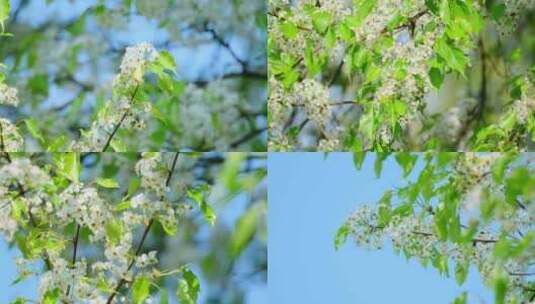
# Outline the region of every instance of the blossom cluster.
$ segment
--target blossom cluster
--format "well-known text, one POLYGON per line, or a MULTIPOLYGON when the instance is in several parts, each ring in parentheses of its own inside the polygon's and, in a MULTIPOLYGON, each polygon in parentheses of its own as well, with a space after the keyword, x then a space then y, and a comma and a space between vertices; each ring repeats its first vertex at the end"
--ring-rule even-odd
MULTIPOLYGON (((19 133, 16 126, 6 119, 0 117, 0 151, 13 152, 21 151, 23 147, 24 142, 22 137, 19 133)), ((14 106, 18 106, 19 103, 18 92, 16 88, 10 87, 2 82, 3 77, 0 73, 1 78, 0 79, 0 105, 4 104, 14 106)))
POLYGON ((250 121, 244 118, 247 114, 257 111, 252 105, 243 103, 244 97, 240 95, 232 83, 221 80, 211 82, 204 87, 200 87, 194 84, 189 84, 183 93, 181 99, 180 109, 177 120, 179 126, 183 133, 188 135, 180 137, 178 145, 184 147, 198 147, 212 149, 219 151, 227 151, 231 150, 231 144, 243 136, 245 130, 251 130, 250 121), (205 145, 211 145, 206 148, 205 145))
POLYGON ((62 208, 58 210, 57 215, 61 222, 66 223, 73 219, 76 223, 82 227, 86 227, 92 231, 91 237, 93 241, 97 241, 105 237, 105 226, 112 216, 110 211, 105 203, 99 196, 97 189, 90 187, 86 187, 81 183, 73 183, 62 192, 59 197, 62 202, 62 208))
POLYGON ((10 87, 3 83, 0 83, 0 104, 5 104, 9 105, 16 106, 19 104, 18 93, 17 89, 15 88, 10 87))
POLYGON ((15 125, 14 125, 8 120, 0 117, 0 131, 2 151, 11 152, 16 152, 22 150, 24 144, 23 139, 15 125))
MULTIPOLYGON (((305 79, 301 82, 295 84, 291 92, 285 92, 279 83, 271 79, 270 84, 272 84, 271 91, 268 101, 268 108, 270 112, 270 146, 274 149, 280 149, 284 150, 284 142, 291 142, 284 134, 285 121, 290 115, 290 109, 304 109, 306 116, 315 126, 318 130, 324 134, 328 133, 334 135, 335 130, 329 130, 328 123, 332 116, 331 110, 329 89, 319 82, 312 79, 305 79)), ((335 136, 328 136, 319 143, 327 149, 334 150, 340 146, 338 140, 335 136)))
POLYGON ((96 119, 92 124, 90 129, 86 131, 82 131, 82 139, 78 142, 72 143, 72 149, 82 151, 102 151, 106 146, 111 135, 112 137, 119 127, 126 130, 139 129, 144 129, 146 125, 144 118, 151 112, 152 106, 148 100, 139 101, 140 90, 147 65, 154 61, 158 58, 158 53, 152 45, 147 43, 140 43, 139 45, 127 47, 126 51, 120 66, 120 72, 115 78, 113 82, 113 98, 104 105, 99 111, 96 119))

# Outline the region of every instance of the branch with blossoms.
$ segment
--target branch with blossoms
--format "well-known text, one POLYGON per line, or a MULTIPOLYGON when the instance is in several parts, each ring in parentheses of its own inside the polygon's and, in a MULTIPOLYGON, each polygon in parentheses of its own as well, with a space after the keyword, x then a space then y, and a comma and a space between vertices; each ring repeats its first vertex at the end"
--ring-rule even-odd
MULTIPOLYGON (((142 237, 135 252, 134 258, 132 260, 129 264, 127 268, 126 273, 128 273, 133 267, 136 260, 135 260, 140 254, 147 236, 150 230, 154 223, 154 218, 151 218, 148 223, 143 232, 142 237)), ((165 184, 165 188, 168 188, 176 166, 178 159, 180 153, 176 152, 173 158, 172 164, 166 179, 165 184)), ((106 302, 108 304, 112 303, 114 298, 122 287, 126 282, 126 278, 122 278, 117 285, 117 287, 113 289, 113 291, 106 302)), ((160 200, 164 199, 163 195, 160 200)))
MULTIPOLYGON (((532 71, 522 74, 501 73, 505 82, 512 77, 518 81, 501 90, 506 96, 491 96, 486 92, 494 83, 489 67, 497 67, 486 62, 502 60, 500 53, 483 49, 483 40, 487 41, 486 28, 495 23, 504 24, 522 17, 520 11, 533 8, 531 4, 520 2, 497 3, 488 8, 474 2, 468 3, 456 0, 434 1, 407 4, 396 1, 328 1, 319 5, 314 1, 284 2, 273 0, 269 14, 269 80, 270 92, 268 103, 270 113, 269 130, 270 150, 366 151, 370 150, 385 151, 443 149, 448 150, 506 151, 528 149, 535 133, 535 104, 532 99, 534 78, 532 71), (481 69, 481 88, 477 97, 468 92, 466 98, 446 111, 435 110, 430 106, 443 106, 434 99, 437 91, 442 98, 444 83, 455 76, 471 78, 470 68, 472 51, 479 53, 481 69), (503 105, 507 112, 496 111, 496 119, 486 119, 494 109, 485 106, 493 102, 503 105), (333 100, 350 100, 360 107, 333 107, 333 100), (503 10, 503 14, 495 15, 498 9, 503 10), (473 43, 477 35, 480 43, 473 43)), ((503 58, 507 70, 509 58, 503 58)))
MULTIPOLYGON (((219 14, 244 14, 233 18, 228 16, 224 18, 226 26, 209 14, 208 10, 186 1, 158 3, 165 8, 157 14, 152 13, 157 6, 139 2, 122 2, 116 6, 106 3, 90 4, 79 14, 75 13, 65 20, 47 19, 30 27, 19 15, 28 13, 33 8, 23 1, 14 5, 13 12, 6 11, 6 27, 13 31, 13 38, 8 47, 0 49, 7 62, 19 62, 11 59, 28 56, 30 64, 12 66, 6 79, 23 93, 25 106, 13 111, 10 107, 10 114, 17 118, 18 133, 25 139, 20 150, 79 151, 127 151, 186 150, 205 151, 214 146, 223 151, 233 148, 248 150, 265 147, 266 139, 264 135, 266 111, 262 109, 262 99, 265 95, 262 83, 266 81, 265 62, 261 52, 263 28, 253 21, 266 7, 260 2, 241 5, 231 1, 215 1, 210 9, 234 7, 219 14), (197 76, 188 76, 186 72, 178 74, 172 53, 187 48, 194 48, 201 44, 215 46, 218 52, 212 60, 222 61, 228 53, 234 62, 215 72, 210 64, 207 71, 199 71, 197 76), (146 19, 151 24, 153 19, 159 20, 158 27, 169 34, 151 44, 128 45, 132 42, 116 41, 109 34, 120 23, 128 21, 128 15, 146 19), (108 63, 116 61, 119 55, 132 64, 138 64, 139 70, 131 69, 121 63, 119 74, 111 86, 103 82, 111 70, 108 63), (67 100, 61 101, 46 99, 53 90, 67 100), (140 83, 137 95, 129 82, 128 76, 140 83), (235 40, 251 43, 250 47, 244 47, 242 51, 234 44, 235 40), (186 18, 178 18, 173 12, 178 12, 191 15, 186 18), (51 33, 34 39, 33 33, 51 33), (133 58, 139 50, 145 58, 133 58), (87 71, 99 71, 98 75, 90 75, 87 71), (54 52, 49 52, 51 46, 57 46, 54 52), (49 128, 53 121, 55 128, 49 128)), ((8 127, 2 120, 4 134, 8 127)), ((9 132, 14 138, 16 133, 9 132)))
MULTIPOLYGON (((535 193, 535 170, 532 154, 482 153, 428 153, 422 154, 396 153, 392 156, 398 164, 406 185, 387 191, 375 205, 361 205, 339 229, 334 240, 337 250, 351 237, 359 247, 371 249, 382 249, 386 240, 390 241, 395 252, 410 258, 416 258, 423 266, 432 265, 441 275, 454 277, 460 286, 464 283, 472 266, 478 270, 485 285, 494 290, 496 303, 504 303, 530 301, 534 294, 530 286, 534 283, 532 279, 534 260, 535 220, 533 212, 535 193)), ((390 153, 377 153, 375 157, 375 173, 380 178, 383 162, 389 158, 390 153)), ((360 151, 354 155, 355 165, 359 170, 367 154, 360 151)), ((466 292, 456 300, 466 304, 466 292)))
MULTIPOLYGON (((101 177, 88 181, 81 162, 80 155, 75 153, 59 153, 52 155, 40 155, 53 163, 43 166, 36 165, 26 154, 5 155, 5 163, 0 165, 0 231, 7 241, 17 243, 22 255, 18 260, 19 276, 16 283, 35 275, 39 280, 38 302, 49 303, 76 303, 88 301, 99 303, 114 303, 115 296, 131 294, 133 303, 141 303, 152 295, 150 285, 167 276, 176 275, 180 288, 177 292, 178 298, 189 303, 195 303, 199 292, 199 283, 196 275, 185 265, 171 271, 158 271, 158 251, 142 253, 152 227, 159 226, 170 236, 175 235, 179 226, 193 207, 198 206, 201 213, 211 226, 215 223, 216 215, 208 201, 209 185, 200 183, 190 184, 185 176, 179 187, 173 185, 172 176, 179 164, 178 153, 144 153, 131 171, 135 171, 137 182, 125 187, 113 178, 101 177), (102 256, 92 262, 81 247, 82 239, 86 246, 104 249, 102 256), (108 200, 113 192, 122 188, 126 190, 118 203, 112 203, 108 200), (137 246, 133 247, 135 233, 142 226, 143 232, 137 246), (44 259, 45 267, 43 273, 37 269, 39 259, 44 259), (73 235, 73 249, 68 248, 68 235, 73 235), (172 203, 178 196, 181 200, 180 204, 172 203), (131 283, 124 289, 126 283, 131 283)), ((28 299, 18 298, 15 303, 28 303, 28 299)))

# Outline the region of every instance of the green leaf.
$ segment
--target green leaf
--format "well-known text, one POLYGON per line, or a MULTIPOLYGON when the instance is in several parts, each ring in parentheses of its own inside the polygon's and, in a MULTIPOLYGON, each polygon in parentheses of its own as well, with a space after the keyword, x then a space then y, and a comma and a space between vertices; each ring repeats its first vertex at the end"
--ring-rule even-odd
POLYGON ((312 23, 316 31, 321 34, 325 32, 331 23, 332 21, 332 14, 326 11, 316 11, 312 14, 311 19, 312 17, 312 23))
POLYGON ((491 169, 494 180, 497 183, 501 183, 503 180, 507 166, 514 160, 514 156, 512 155, 506 155, 502 157, 501 157, 494 162, 491 169))
POLYGON ((446 241, 448 238, 447 221, 445 217, 443 212, 436 212, 435 216, 434 217, 434 225, 438 235, 439 240, 444 241, 446 241))
POLYGON ((393 192, 390 190, 384 193, 380 200, 378 204, 379 205, 378 210, 378 222, 379 226, 383 226, 386 227, 390 221, 392 214, 392 207, 391 209, 392 203, 392 198, 393 192))
POLYGON ((127 196, 130 197, 139 189, 140 183, 140 179, 137 177, 133 177, 130 182, 128 188, 127 192, 127 196))
POLYGON ((253 238, 258 226, 258 220, 260 213, 264 207, 263 204, 255 204, 248 208, 248 210, 237 220, 236 225, 230 239, 230 250, 231 256, 236 257, 240 255, 243 250, 250 242, 253 238))
POLYGON ((136 278, 132 286, 132 303, 135 304, 142 304, 149 295, 150 289, 150 282, 148 278, 144 276, 139 276, 141 277, 136 278))
POLYGON ((499 21, 505 14, 506 9, 506 5, 503 3, 495 3, 491 8, 491 13, 492 17, 495 21, 499 21))
POLYGON ((124 201, 123 201, 118 204, 114 206, 114 210, 117 211, 121 211, 129 209, 131 206, 131 202, 128 200, 124 201))
POLYGON ((159 216, 159 221, 162 226, 162 227, 166 233, 167 234, 172 236, 176 234, 178 230, 176 222, 174 221, 171 222, 166 216, 161 216, 160 218, 159 216))
POLYGON ((453 304, 466 304, 467 298, 467 294, 468 293, 464 292, 454 300, 453 304))
POLYGON ((5 22, 9 17, 10 13, 10 4, 9 0, 0 0, 0 33, 3 33, 5 30, 4 24, 5 22))
POLYGON ((165 51, 160 51, 159 54, 158 59, 157 59, 163 68, 174 72, 176 69, 176 63, 174 58, 169 52, 165 51))
POLYGON ((337 250, 346 242, 349 235, 351 231, 349 222, 346 222, 338 229, 335 237, 334 244, 336 250, 337 250))
POLYGON ((71 182, 78 183, 80 174, 81 167, 79 153, 60 153, 54 155, 58 158, 56 158, 56 164, 58 168, 58 172, 66 178, 70 180, 71 182))
POLYGON ((196 304, 200 290, 200 284, 198 279, 196 275, 188 268, 184 266, 182 269, 182 278, 178 281, 177 296, 181 304, 196 304))
POLYGON ((460 74, 464 76, 464 70, 468 63, 468 59, 464 53, 453 45, 447 42, 445 36, 438 40, 435 46, 435 50, 437 54, 441 56, 449 67, 460 74))
POLYGON ((360 27, 361 24, 366 18, 373 10, 377 4, 377 0, 359 0, 355 1, 355 6, 356 12, 350 20, 351 24, 352 27, 356 28, 360 27))
POLYGON ((123 232, 123 227, 120 221, 116 220, 110 220, 112 221, 108 221, 105 225, 105 233, 108 240, 110 242, 113 244, 117 244, 120 242, 123 232))
POLYGON ((438 0, 426 0, 425 3, 427 7, 430 11, 436 15, 440 14, 439 13, 439 7, 437 3, 438 0))
POLYGON ((238 179, 238 175, 240 170, 241 165, 247 154, 241 153, 230 153, 224 162, 223 167, 219 176, 222 182, 225 186, 230 192, 235 192, 241 190, 241 184, 238 179))
POLYGON ((444 75, 443 74, 438 68, 433 67, 429 70, 428 74, 430 78, 430 80, 433 85, 437 90, 440 89, 444 79, 444 75))
POLYGON ((403 176, 404 178, 408 176, 412 171, 416 163, 418 157, 407 152, 398 152, 400 153, 396 153, 395 158, 398 164, 402 167, 403 171, 403 176))
POLYGON ((160 294, 160 304, 169 304, 169 298, 168 291, 165 289, 163 289, 160 294))
POLYGON ((366 152, 354 152, 353 155, 353 162, 356 169, 359 170, 362 168, 363 161, 364 161, 366 156, 366 152))
POLYGON ((37 74, 29 78, 28 83, 30 90, 32 94, 37 95, 47 96, 48 94, 48 75, 46 74, 37 74))
POLYGON ((296 38, 299 32, 298 28, 297 27, 294 23, 286 21, 280 24, 279 27, 280 30, 283 35, 284 36, 288 39, 292 39, 296 38))
POLYGON ((494 281, 495 304, 505 304, 505 299, 507 288, 507 280, 503 274, 499 274, 495 276, 494 281))
POLYGON ((38 140, 39 140, 40 143, 44 143, 45 141, 42 134, 39 129, 35 120, 31 118, 27 118, 29 119, 25 119, 24 121, 28 130, 32 136, 38 140))
POLYGON ((209 224, 213 226, 215 224, 216 218, 215 213, 211 207, 206 201, 205 197, 208 190, 208 185, 202 185, 204 186, 199 186, 189 189, 187 192, 188 197, 197 203, 201 210, 205 218, 209 224))
POLYGON ((100 186, 106 188, 119 188, 119 184, 118 183, 115 179, 107 178, 97 178, 95 182, 100 186))
POLYGON ((465 282, 468 274, 469 267, 468 263, 461 263, 457 262, 455 269, 455 277, 458 284, 461 285, 465 282))
POLYGON ((44 294, 43 299, 43 304, 57 304, 60 296, 60 291, 57 287, 56 289, 50 290, 49 290, 44 294))
POLYGON ((388 157, 389 153, 381 152, 377 152, 376 154, 376 158, 374 164, 374 169, 375 175, 378 179, 380 177, 382 170, 384 160, 388 157))
POLYGON ((24 304, 28 303, 28 300, 24 298, 20 297, 17 297, 13 302, 12 300, 11 304, 24 304))

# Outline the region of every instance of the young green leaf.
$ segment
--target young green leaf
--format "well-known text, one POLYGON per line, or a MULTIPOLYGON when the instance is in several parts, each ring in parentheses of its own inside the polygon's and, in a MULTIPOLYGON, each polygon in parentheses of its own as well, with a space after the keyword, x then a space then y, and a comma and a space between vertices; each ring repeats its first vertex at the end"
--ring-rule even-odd
POLYGON ((443 74, 438 68, 433 67, 429 70, 428 74, 430 78, 432 84, 438 91, 442 85, 444 79, 444 75, 443 74))
POLYGON ((106 236, 109 242, 113 244, 115 244, 119 243, 123 234, 123 227, 120 221, 116 220, 110 220, 112 221, 108 221, 105 225, 105 230, 106 236))
POLYGON ((233 257, 237 257, 250 242, 252 240, 255 233, 257 229, 258 222, 258 218, 263 207, 263 204, 257 204, 252 206, 237 220, 236 225, 230 239, 230 252, 233 257))
POLYGON ((408 176, 412 171, 417 160, 417 156, 411 154, 407 152, 398 152, 400 153, 396 153, 395 158, 397 162, 401 167, 403 170, 403 176, 404 178, 408 176))
POLYGON ((57 304, 59 303, 60 291, 57 287, 56 289, 50 290, 46 291, 43 298, 43 304, 57 304))
POLYGON ((34 119, 30 118, 26 119, 24 121, 28 130, 32 136, 38 140, 39 140, 40 143, 45 143, 45 140, 42 134, 37 125, 37 123, 34 119))
POLYGON ((58 172, 63 176, 68 179, 72 182, 77 183, 79 182, 80 171, 81 169, 80 158, 78 153, 62 153, 54 155, 56 157, 55 161, 58 168, 58 172))
POLYGON ((454 300, 453 304, 466 304, 467 298, 467 294, 468 293, 464 292, 454 300))
POLYGON ((9 18, 10 12, 10 1, 8 0, 0 0, 0 33, 3 33, 5 30, 5 21, 9 18))
POLYGON ((212 208, 206 201, 205 197, 208 190, 208 186, 198 186, 188 190, 187 193, 188 197, 198 204, 205 218, 209 224, 213 226, 216 220, 216 215, 212 208))
POLYGON ((354 165, 357 170, 360 170, 364 161, 366 156, 366 152, 354 152, 353 155, 353 161, 354 165))
POLYGON ((107 178, 97 178, 95 182, 100 186, 106 188, 119 188, 119 184, 118 183, 115 179, 107 178))
POLYGON ((346 242, 349 235, 351 231, 350 229, 350 225, 347 221, 338 229, 335 237, 334 244, 336 250, 337 250, 346 242))
POLYGON ((133 284, 132 285, 132 303, 135 304, 142 304, 149 295, 150 289, 150 280, 145 276, 141 276, 137 278, 136 278, 133 284))
POLYGON ((327 29, 331 23, 332 21, 332 16, 329 12, 325 11, 317 11, 312 14, 312 23, 314 27, 314 28, 318 33, 323 34, 327 29))
POLYGON ((179 280, 177 290, 177 296, 181 304, 193 304, 197 303, 198 296, 200 291, 200 285, 199 281, 197 277, 189 268, 184 266, 182 269, 182 278, 179 280))
POLYGON ((160 302, 158 303, 163 304, 169 304, 169 298, 168 291, 165 289, 163 289, 160 293, 160 302))
POLYGON ((455 277, 458 284, 461 285, 465 282, 468 274, 469 267, 468 263, 463 263, 457 262, 455 269, 455 277))

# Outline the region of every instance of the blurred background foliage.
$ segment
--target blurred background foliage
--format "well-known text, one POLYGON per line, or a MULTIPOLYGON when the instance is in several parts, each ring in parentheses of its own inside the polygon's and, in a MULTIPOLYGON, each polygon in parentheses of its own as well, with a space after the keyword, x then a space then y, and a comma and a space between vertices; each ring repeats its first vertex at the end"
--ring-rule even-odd
MULTIPOLYGON (((185 192, 191 185, 208 184, 212 186, 207 200, 217 214, 216 226, 207 225, 201 211, 196 209, 181 222, 177 234, 173 236, 167 235, 159 224, 154 226, 144 244, 143 252, 157 250, 160 263, 159 269, 172 270, 188 264, 201 280, 201 293, 199 303, 252 303, 267 302, 267 219, 267 182, 266 155, 261 153, 181 153, 170 188, 172 203, 183 203, 187 200, 185 192)), ((91 153, 82 155, 81 182, 90 183, 98 177, 112 178, 118 181, 120 188, 112 191, 103 191, 99 193, 108 202, 120 202, 131 185, 140 184, 133 168, 142 155, 138 153, 91 153)), ((91 246, 88 240, 89 232, 81 230, 80 255, 90 261, 101 258, 102 252, 91 246)), ((30 155, 33 163, 42 166, 50 165, 55 154, 48 153, 36 153, 30 155)), ((169 295, 174 296, 176 288, 176 278, 169 276, 158 285, 169 288, 169 295)), ((138 231, 133 243, 137 244, 143 231, 138 231)), ((25 293, 35 292, 35 288, 25 287, 25 293)))
POLYGON ((29 134, 36 134, 22 120, 31 119, 30 126, 40 131, 45 139, 59 140, 60 151, 64 151, 70 142, 79 138, 81 129, 86 129, 105 101, 111 98, 113 77, 117 72, 126 47, 141 42, 151 42, 159 51, 166 50, 174 56, 178 67, 177 74, 184 84, 177 94, 167 95, 154 91, 152 103, 156 109, 145 130, 134 134, 125 132, 119 134, 131 151, 169 150, 188 149, 199 151, 223 150, 244 151, 265 151, 266 142, 266 18, 266 2, 261 0, 242 1, 238 0, 11 0, 11 14, 5 25, 11 35, 0 37, 0 61, 6 65, 2 72, 6 75, 6 83, 18 89, 21 102, 19 108, 0 106, 0 115, 16 122, 25 134, 26 144, 25 151, 42 150, 47 146, 29 134))

